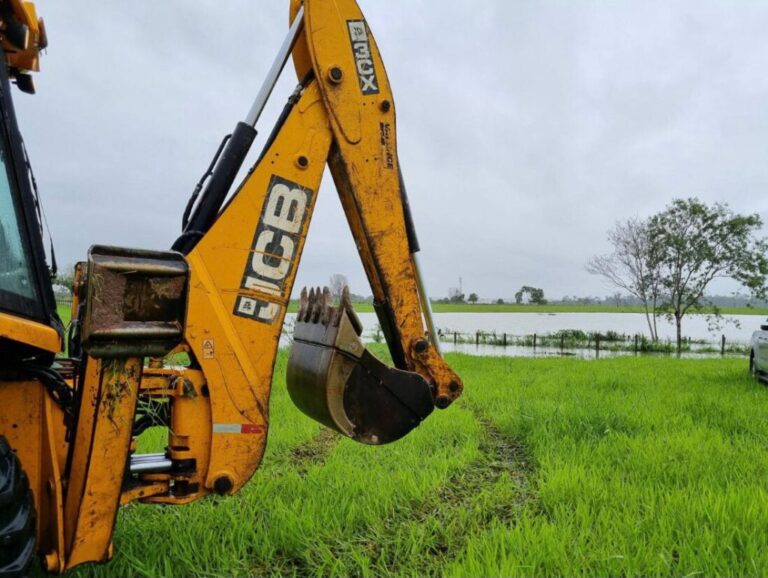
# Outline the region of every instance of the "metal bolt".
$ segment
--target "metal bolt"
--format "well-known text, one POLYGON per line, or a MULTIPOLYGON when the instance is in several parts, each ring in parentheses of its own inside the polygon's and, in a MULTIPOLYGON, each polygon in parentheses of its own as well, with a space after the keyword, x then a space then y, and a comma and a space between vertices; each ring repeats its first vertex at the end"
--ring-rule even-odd
POLYGON ((309 161, 307 157, 302 155, 297 158, 297 164, 300 168, 304 169, 305 168, 309 165, 309 161))
POLYGON ((385 113, 389 112, 391 105, 390 101, 386 100, 385 100, 383 101, 382 101, 380 106, 381 110, 385 113))
POLYGON ((330 81, 336 84, 340 83, 343 78, 343 72, 339 67, 335 66, 329 69, 329 77, 330 81))
POLYGON ((414 348, 417 354, 418 353, 424 353, 427 349, 429 345, 428 341, 426 340, 420 340, 415 343, 415 344, 414 348))
POLYGON ((214 491, 221 495, 227 494, 233 488, 233 483, 231 479, 227 476, 219 476, 214 482, 214 491))
POLYGON ((450 400, 447 396, 443 395, 436 397, 435 403, 436 407, 440 408, 438 409, 443 409, 447 408, 450 404, 450 400))

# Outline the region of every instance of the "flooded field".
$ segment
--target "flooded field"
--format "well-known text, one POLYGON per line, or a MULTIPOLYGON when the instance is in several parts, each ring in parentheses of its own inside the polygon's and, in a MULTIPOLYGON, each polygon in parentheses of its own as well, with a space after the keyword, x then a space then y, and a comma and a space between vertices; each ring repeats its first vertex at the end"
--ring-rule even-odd
MULTIPOLYGON (((567 330, 575 330, 587 333, 612 331, 618 334, 648 336, 648 329, 644 315, 637 313, 435 313, 435 322, 444 335, 443 350, 476 355, 526 357, 534 355, 538 357, 573 355, 590 358, 598 355, 593 347, 573 349, 564 352, 558 347, 537 347, 534 353, 531 347, 518 345, 501 346, 461 342, 463 337, 464 341, 472 341, 471 336, 477 332, 503 334, 520 337, 534 335, 545 335, 567 330), (459 334, 459 343, 454 344, 451 336, 454 332, 459 334)), ((753 331, 759 327, 764 318, 756 315, 724 315, 719 327, 713 326, 708 315, 691 315, 683 320, 683 336, 717 346, 724 334, 728 345, 747 345, 753 331)), ((360 313, 359 317, 363 324, 365 340, 371 342, 382 337, 377 333, 379 324, 375 313, 360 313)), ((657 321, 661 341, 673 341, 675 337, 675 325, 662 318, 657 321)), ((632 355, 631 351, 603 351, 598 352, 600 357, 632 355)), ((289 313, 286 319, 286 330, 291 328, 296 315, 289 313)))

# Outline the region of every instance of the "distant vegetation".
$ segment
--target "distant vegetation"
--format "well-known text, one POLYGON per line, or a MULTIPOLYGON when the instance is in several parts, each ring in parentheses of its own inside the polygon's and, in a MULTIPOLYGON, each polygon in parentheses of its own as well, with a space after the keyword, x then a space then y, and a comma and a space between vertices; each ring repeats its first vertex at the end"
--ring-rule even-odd
POLYGON ((540 305, 546 305, 547 301, 545 297, 543 289, 529 286, 523 286, 515 295, 515 304, 523 304, 527 297, 529 303, 540 305))
MULTIPOLYGON (((475 304, 463 303, 448 303, 432 300, 433 312, 440 313, 579 313, 643 313, 643 307, 636 305, 623 305, 619 307, 609 303, 602 303, 584 304, 557 302, 544 305, 505 303, 479 303, 475 304)), ((768 306, 764 305, 760 307, 719 307, 720 314, 741 315, 768 315, 768 306)), ((374 312, 373 304, 369 301, 352 302, 356 311, 363 313, 374 312)), ((298 301, 292 301, 289 306, 288 312, 298 312, 298 301)), ((703 314, 713 313, 714 310, 705 307, 699 312, 703 314)))
MULTIPOLYGON (((437 313, 583 313, 643 313, 642 307, 635 305, 624 305, 617 307, 609 303, 578 304, 561 302, 544 305, 519 305, 512 303, 497 303, 457 304, 433 302, 433 310, 437 313)), ((768 316, 768 306, 763 304, 759 307, 729 307, 723 306, 719 308, 720 314, 743 315, 763 315, 768 316)), ((362 313, 375 313, 371 299, 359 298, 353 302, 356 311, 362 313)), ((58 308, 59 314, 65 324, 69 322, 70 316, 70 306, 63 302, 58 308)), ((298 301, 290 301, 288 313, 296 313, 298 309, 298 301)), ((708 313, 711 311, 705 308, 701 313, 708 313)))

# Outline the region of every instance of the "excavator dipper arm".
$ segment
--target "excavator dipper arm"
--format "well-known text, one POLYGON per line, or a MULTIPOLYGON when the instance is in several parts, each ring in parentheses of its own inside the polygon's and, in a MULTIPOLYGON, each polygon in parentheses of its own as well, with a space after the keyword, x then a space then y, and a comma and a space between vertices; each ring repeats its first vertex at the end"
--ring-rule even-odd
POLYGON ((437 406, 446 407, 462 392, 461 380, 445 363, 425 330, 397 156, 394 100, 378 49, 355 0, 308 0, 293 7, 292 20, 303 15, 304 25, 292 52, 298 76, 302 80, 282 124, 276 129, 256 166, 218 218, 187 256, 192 276, 185 339, 207 380, 212 415, 211 450, 203 486, 231 492, 242 486, 258 465, 264 448, 268 423, 268 404, 273 367, 286 311, 324 169, 328 164, 369 279, 397 370, 386 368, 359 344, 360 327, 347 303, 334 308, 318 289, 302 300, 288 372, 289 392, 303 411, 342 433, 366 443, 382 443, 402 437, 437 406))
MULTIPOLYGON (((395 105, 380 53, 361 11, 354 0, 316 1, 304 2, 305 33, 294 49, 294 60, 299 78, 313 71, 328 114, 333 137, 328 163, 373 291, 375 307, 393 359, 401 374, 384 377, 372 367, 371 354, 359 355, 341 346, 335 321, 340 315, 337 311, 314 318, 310 310, 328 308, 328 299, 317 292, 309 295, 297 321, 296 340, 288 370, 288 384, 295 401, 304 411, 344 433, 367 443, 381 443, 401 437, 429 413, 434 404, 444 409, 461 393, 461 382, 440 356, 434 331, 427 340, 423 318, 429 303, 422 289, 420 296, 415 254, 418 249, 397 154, 395 105), (343 414, 344 405, 359 416, 357 432, 343 414), (334 326, 322 333, 306 324, 334 326), (347 388, 341 383, 356 364, 347 388), (424 379, 420 384, 413 374, 406 378, 403 371, 413 372, 424 379), (394 425, 401 419, 405 420, 402 428, 394 425), (376 417, 369 413, 378 407, 376 417), (336 365, 347 366, 344 372, 336 365)), ((340 309, 353 316, 350 306, 342 303, 340 309)), ((294 1, 293 10, 298 11, 299 3, 294 1)))

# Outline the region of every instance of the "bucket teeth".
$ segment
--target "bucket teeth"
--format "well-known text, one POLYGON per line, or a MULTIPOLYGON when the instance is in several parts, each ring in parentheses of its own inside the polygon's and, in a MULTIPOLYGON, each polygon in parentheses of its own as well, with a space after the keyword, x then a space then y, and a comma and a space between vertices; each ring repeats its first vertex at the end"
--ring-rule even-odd
POLYGON ((311 319, 309 320, 313 323, 317 323, 319 321, 322 311, 322 295, 320 287, 317 287, 314 293, 314 298, 312 302, 311 319))
MULTIPOLYGON (((326 326, 333 325, 337 325, 340 318, 340 311, 341 307, 334 307, 333 298, 329 287, 319 288, 310 288, 308 292, 306 286, 301 292, 297 317, 297 322, 312 323, 321 323, 326 326)), ((345 305, 351 309, 347 290, 346 299, 342 296, 342 306, 345 305)))
POLYGON ((305 320, 308 307, 308 293, 306 287, 304 287, 301 292, 299 306, 299 310, 297 316, 297 322, 305 320))
POLYGON ((287 374, 288 390, 294 403, 306 414, 327 426, 362 443, 371 444, 387 443, 403 437, 423 420, 434 408, 430 387, 418 373, 389 368, 366 350, 361 338, 363 327, 352 306, 349 289, 344 286, 338 306, 334 306, 330 289, 316 287, 302 290, 287 374))
POLYGON ((329 287, 324 287, 322 295, 322 306, 321 321, 324 325, 328 326, 332 318, 333 310, 333 301, 329 287))

